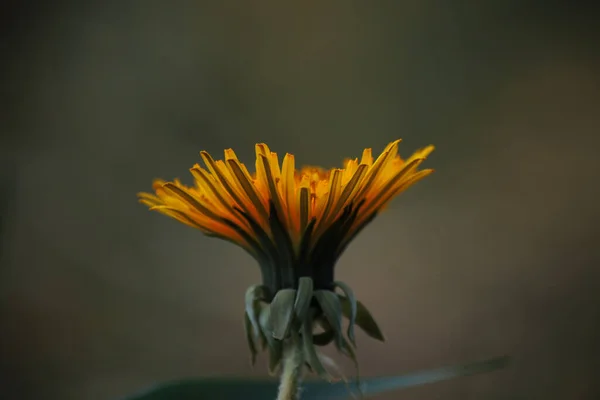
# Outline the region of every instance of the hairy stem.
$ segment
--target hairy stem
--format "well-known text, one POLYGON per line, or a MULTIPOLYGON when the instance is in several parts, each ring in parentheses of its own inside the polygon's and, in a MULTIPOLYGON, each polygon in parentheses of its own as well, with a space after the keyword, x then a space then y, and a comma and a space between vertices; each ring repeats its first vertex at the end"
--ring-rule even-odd
POLYGON ((277 400, 300 400, 300 384, 302 377, 302 371, 304 362, 301 344, 299 338, 294 336, 284 342, 284 349, 283 364, 278 395, 277 400))

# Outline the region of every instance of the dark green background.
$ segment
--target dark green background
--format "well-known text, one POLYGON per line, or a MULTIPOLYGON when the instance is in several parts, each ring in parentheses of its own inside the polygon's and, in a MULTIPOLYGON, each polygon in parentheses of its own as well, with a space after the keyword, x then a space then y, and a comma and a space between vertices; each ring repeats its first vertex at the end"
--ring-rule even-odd
POLYGON ((253 143, 264 140, 278 153, 294 152, 298 163, 331 167, 371 146, 377 151, 394 138, 405 138, 400 150, 404 156, 429 142, 438 146, 426 164, 438 171, 402 196, 356 240, 339 262, 338 275, 373 312, 389 339, 384 346, 359 335, 359 355, 364 376, 387 375, 509 354, 514 357, 511 369, 403 391, 404 399, 593 399, 598 392, 598 288, 598 165, 600 84, 595 10, 581 2, 471 1, 284 2, 178 1, 139 0, 32 4, 31 9, 16 1, 2 3, 2 114, 1 123, 2 239, 0 278, 0 398, 22 400, 101 400, 118 398, 158 382, 192 376, 265 376, 264 357, 253 371, 249 366, 242 321, 244 289, 259 280, 258 268, 241 249, 203 236, 136 203, 135 192, 149 189, 153 177, 189 179, 188 171, 203 148, 220 157, 224 148, 233 147, 244 162, 253 163, 253 143))

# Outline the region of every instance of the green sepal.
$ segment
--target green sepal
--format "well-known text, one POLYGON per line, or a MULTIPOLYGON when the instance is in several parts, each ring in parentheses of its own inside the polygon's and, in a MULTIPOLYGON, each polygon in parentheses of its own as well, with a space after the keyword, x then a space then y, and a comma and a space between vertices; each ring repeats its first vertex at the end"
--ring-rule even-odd
POLYGON ((323 332, 317 334, 313 334, 313 343, 317 346, 322 346, 320 347, 326 346, 332 342, 335 337, 335 333, 328 321, 322 316, 314 320, 313 324, 318 324, 323 328, 323 332))
POLYGON ((296 290, 292 289, 282 289, 277 292, 270 305, 270 321, 269 323, 272 329, 272 337, 278 340, 282 340, 288 337, 291 326, 294 319, 294 304, 296 297, 296 290))
POLYGON ((298 288, 294 304, 294 313, 297 321, 299 325, 302 325, 306 319, 308 314, 309 308, 313 295, 313 282, 312 278, 308 277, 300 277, 298 283, 298 288))
POLYGON ((275 340, 272 335, 272 328, 270 325, 270 305, 266 304, 262 304, 259 316, 259 322, 260 330, 265 338, 267 345, 269 349, 274 346, 271 345, 275 340))
POLYGON ((329 344, 334 340, 335 336, 333 329, 329 328, 329 329, 321 333, 314 335, 313 336, 313 341, 314 345, 324 347, 322 346, 326 346, 329 344))
POLYGON ((345 296, 348 302, 349 308, 349 313, 350 314, 346 315, 349 321, 347 332, 348 339, 349 339, 351 344, 356 348, 356 342, 354 329, 356 321, 357 315, 357 301, 354 294, 353 290, 346 284, 339 281, 334 282, 334 286, 340 288, 345 296))
POLYGON ((253 285, 248 288, 245 294, 245 311, 249 318, 251 325, 253 328, 255 337, 259 335, 260 329, 258 320, 258 316, 260 312, 260 301, 266 301, 268 293, 268 288, 263 285, 253 285))
MULTIPOLYGON (((362 302, 357 301, 356 325, 360 327, 367 335, 382 342, 385 342, 385 338, 377 323, 362 302)), ((349 299, 343 295, 338 295, 341 304, 343 315, 350 319, 351 313, 351 307, 349 299)))
POLYGON ((319 358, 313 342, 313 318, 314 310, 311 310, 307 315, 305 323, 302 324, 302 334, 304 358, 306 363, 310 368, 313 371, 321 378, 329 382, 333 382, 333 378, 325 368, 319 358))
POLYGON ((253 329, 252 324, 249 317, 247 313, 244 313, 244 323, 247 341, 248 345, 251 355, 251 365, 254 366, 256 362, 257 353, 257 349, 255 341, 255 337, 257 337, 253 335, 253 329))
POLYGON ((268 305, 263 305, 259 317, 260 328, 266 340, 269 354, 269 373, 272 375, 276 375, 278 368, 281 363, 283 355, 282 341, 276 340, 272 335, 273 330, 270 324, 270 319, 271 307, 268 305))
POLYGON ((343 347, 342 318, 342 309, 340 301, 336 294, 328 290, 319 290, 314 292, 314 295, 317 301, 320 306, 324 316, 334 332, 334 336, 337 347, 343 347))
POLYGON ((277 375, 283 358, 283 342, 281 341, 275 340, 272 348, 269 348, 269 364, 268 366, 270 375, 275 376, 277 375))

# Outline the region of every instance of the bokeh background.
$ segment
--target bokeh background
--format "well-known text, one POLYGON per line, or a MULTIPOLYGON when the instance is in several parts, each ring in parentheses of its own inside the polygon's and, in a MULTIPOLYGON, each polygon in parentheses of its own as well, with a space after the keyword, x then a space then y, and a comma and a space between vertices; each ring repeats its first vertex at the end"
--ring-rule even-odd
POLYGON ((338 274, 374 312, 389 339, 385 345, 358 336, 362 375, 393 374, 507 354, 513 357, 512 367, 500 372, 411 389, 381 399, 592 399, 600 395, 600 356, 598 157, 600 118, 600 70, 596 11, 582 2, 484 1, 275 2, 217 2, 143 0, 58 3, 2 2, 2 98, 1 117, 0 398, 20 400, 112 400, 158 382, 189 376, 222 375, 265 376, 265 358, 250 369, 242 324, 244 290, 261 279, 253 261, 240 250, 151 212, 136 202, 136 192, 149 189, 153 177, 189 179, 188 170, 204 148, 217 156, 231 146, 246 163, 253 163, 253 144, 266 141, 278 153, 293 152, 300 163, 331 167, 371 146, 377 151, 394 138, 402 138, 401 155, 433 142, 438 148, 426 163, 438 171, 403 195, 354 242, 338 264, 338 274))

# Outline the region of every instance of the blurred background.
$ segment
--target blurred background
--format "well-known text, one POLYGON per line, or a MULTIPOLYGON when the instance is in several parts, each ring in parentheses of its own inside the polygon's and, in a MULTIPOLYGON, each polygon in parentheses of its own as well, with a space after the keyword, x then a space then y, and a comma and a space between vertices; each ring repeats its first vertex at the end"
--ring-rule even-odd
MULTIPOLYGON (((112 400, 159 382, 183 377, 223 375, 266 376, 266 357, 251 370, 243 330, 243 295, 246 287, 260 281, 258 267, 243 251, 148 210, 137 202, 136 192, 149 190, 154 177, 191 181, 188 171, 204 148, 220 159, 223 149, 233 147, 243 161, 253 166, 253 144, 263 141, 280 154, 295 153, 297 163, 337 167, 345 157, 359 156, 364 146, 379 151, 391 140, 404 138, 399 151, 405 156, 432 142, 438 149, 425 163, 438 171, 405 193, 358 237, 337 265, 337 277, 351 285, 357 295, 373 312, 389 339, 385 345, 358 336, 361 373, 365 376, 394 374, 508 354, 514 358, 510 369, 413 389, 381 399, 598 399, 600 302, 598 175, 600 83, 597 12, 581 2, 504 1, 492 2, 445 1, 309 2, 282 4, 275 2, 130 1, 30 3, 5 0, 2 4, 0 156, 0 399, 112 400)), ((346 374, 353 374, 352 364, 344 363, 346 374)))

